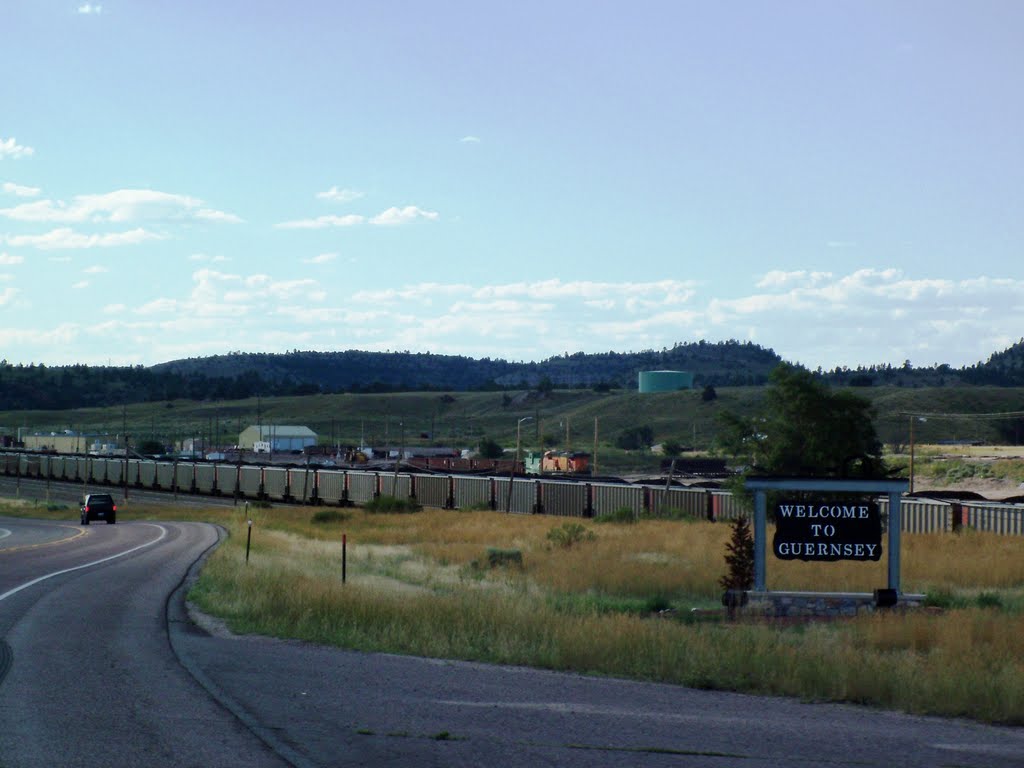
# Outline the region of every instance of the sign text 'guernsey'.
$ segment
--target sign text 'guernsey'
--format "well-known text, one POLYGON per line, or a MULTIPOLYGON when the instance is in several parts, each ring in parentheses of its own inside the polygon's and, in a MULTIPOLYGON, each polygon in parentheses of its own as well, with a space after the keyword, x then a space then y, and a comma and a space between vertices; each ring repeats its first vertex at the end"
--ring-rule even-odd
POLYGON ((802 501, 780 501, 775 511, 776 530, 773 542, 774 554, 781 559, 798 559, 808 561, 879 560, 881 556, 881 520, 878 504, 871 500, 853 502, 820 500, 812 502, 802 501))

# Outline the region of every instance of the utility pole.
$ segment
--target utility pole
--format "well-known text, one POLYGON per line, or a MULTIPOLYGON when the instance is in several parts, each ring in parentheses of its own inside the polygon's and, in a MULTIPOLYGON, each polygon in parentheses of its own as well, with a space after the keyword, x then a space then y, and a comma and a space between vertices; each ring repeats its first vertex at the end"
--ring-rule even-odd
POLYGON ((124 442, 123 486, 123 497, 126 502, 128 499, 128 457, 129 445, 126 421, 126 404, 123 402, 122 411, 122 431, 124 442))
POLYGON ((514 476, 519 460, 521 441, 521 424, 525 421, 533 419, 532 415, 520 418, 517 422, 516 435, 516 447, 515 454, 509 476, 509 485, 506 503, 506 513, 510 512, 511 503, 513 490, 514 476))

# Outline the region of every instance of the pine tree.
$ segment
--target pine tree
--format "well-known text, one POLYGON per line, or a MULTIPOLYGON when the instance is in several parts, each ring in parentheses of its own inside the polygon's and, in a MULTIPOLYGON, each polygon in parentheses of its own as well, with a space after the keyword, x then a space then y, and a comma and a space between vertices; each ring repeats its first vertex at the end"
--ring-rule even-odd
POLYGON ((720 579, 720 585, 725 589, 747 590, 753 587, 754 579, 754 542, 749 522, 746 517, 741 516, 732 521, 732 530, 730 540, 727 544, 725 559, 728 569, 727 574, 720 579))

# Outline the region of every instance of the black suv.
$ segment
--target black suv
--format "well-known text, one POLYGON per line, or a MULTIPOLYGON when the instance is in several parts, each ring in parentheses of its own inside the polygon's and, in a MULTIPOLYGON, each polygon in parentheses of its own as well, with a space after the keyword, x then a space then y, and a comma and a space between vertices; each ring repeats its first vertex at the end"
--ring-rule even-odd
POLYGON ((81 507, 81 525, 88 525, 91 520, 104 520, 109 524, 114 524, 116 520, 116 505, 110 494, 99 493, 86 495, 81 507))

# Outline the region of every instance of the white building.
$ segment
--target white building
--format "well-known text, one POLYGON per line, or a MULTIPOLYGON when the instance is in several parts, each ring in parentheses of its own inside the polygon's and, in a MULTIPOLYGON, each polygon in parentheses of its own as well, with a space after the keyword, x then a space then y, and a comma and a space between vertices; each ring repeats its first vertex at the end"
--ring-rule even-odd
POLYGON ((300 451, 309 446, 317 445, 317 435, 307 427, 291 425, 261 425, 248 427, 240 433, 238 444, 239 448, 246 450, 257 450, 256 443, 266 443, 266 452, 283 452, 300 451))

